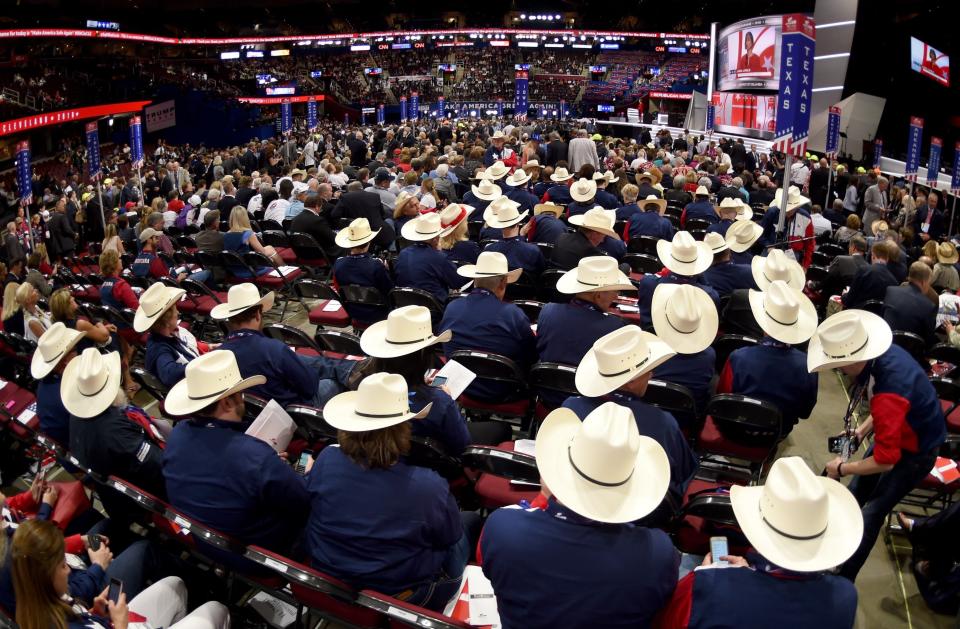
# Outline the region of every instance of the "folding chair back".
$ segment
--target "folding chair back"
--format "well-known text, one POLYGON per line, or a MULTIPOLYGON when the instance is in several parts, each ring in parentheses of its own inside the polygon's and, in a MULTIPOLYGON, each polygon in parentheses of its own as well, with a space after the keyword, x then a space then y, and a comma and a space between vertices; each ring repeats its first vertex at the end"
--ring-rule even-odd
POLYGON ((359 592, 357 602, 361 605, 376 611, 387 617, 389 629, 404 629, 410 627, 438 629, 469 629, 471 625, 415 605, 369 590, 359 592))
POLYGON ((426 307, 431 313, 431 316, 434 322, 441 321, 445 307, 432 294, 422 289, 411 287, 397 287, 392 290, 389 295, 393 308, 398 308, 406 306, 414 305, 426 307))
POLYGON ((465 467, 510 480, 536 484, 540 484, 540 475, 536 465, 535 458, 531 455, 492 446, 483 446, 475 445, 467 448, 460 458, 465 467))
POLYGON ((332 330, 320 329, 315 334, 314 338, 317 344, 324 350, 347 355, 360 356, 364 355, 363 351, 360 345, 360 339, 355 335, 345 332, 336 331, 332 330))

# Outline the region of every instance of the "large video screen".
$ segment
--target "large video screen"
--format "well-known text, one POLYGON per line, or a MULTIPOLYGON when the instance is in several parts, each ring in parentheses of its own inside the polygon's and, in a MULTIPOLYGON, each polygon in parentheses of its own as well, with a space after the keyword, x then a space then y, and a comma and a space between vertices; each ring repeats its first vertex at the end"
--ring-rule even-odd
POLYGON ((779 75, 779 52, 781 37, 782 16, 777 15, 750 19, 735 23, 723 29, 718 33, 717 46, 717 88, 721 91, 743 89, 778 89, 779 75))
POLYGON ((911 37, 911 66, 913 70, 949 87, 949 56, 916 38, 911 37))
POLYGON ((715 92, 713 97, 719 101, 715 106, 714 126, 719 132, 732 133, 763 139, 772 139, 775 131, 776 101, 776 95, 771 96, 742 93, 723 93, 715 92))

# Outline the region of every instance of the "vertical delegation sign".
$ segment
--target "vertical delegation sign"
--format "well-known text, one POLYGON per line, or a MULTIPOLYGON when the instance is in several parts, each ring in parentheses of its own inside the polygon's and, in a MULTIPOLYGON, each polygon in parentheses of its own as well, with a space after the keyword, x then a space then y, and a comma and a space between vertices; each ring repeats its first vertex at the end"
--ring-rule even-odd
POLYGON ((782 17, 781 59, 775 130, 773 144, 773 149, 786 153, 802 156, 806 150, 809 133, 809 125, 811 106, 815 44, 815 23, 812 17, 799 14, 787 14, 782 17))
POLYGON ((418 121, 419 117, 419 97, 418 92, 413 91, 410 95, 409 106, 409 110, 408 115, 410 119, 414 121, 418 121))
POLYGON ((350 125, 350 120, 349 113, 345 112, 344 115, 344 123, 345 127, 350 125))
POLYGON ((400 119, 402 123, 407 121, 407 96, 401 96, 399 100, 400 100, 400 119))
POLYGON ((285 135, 289 134, 292 129, 292 105, 289 99, 284 99, 281 103, 281 133, 285 135))
POLYGON ((874 142, 874 150, 872 168, 879 168, 882 157, 883 147, 883 143, 882 139, 876 139, 874 142))
POLYGON ((307 123, 308 131, 313 132, 317 129, 318 125, 317 112, 317 103, 315 97, 309 97, 307 103, 307 123))
POLYGON ((839 147, 839 140, 841 113, 841 109, 836 106, 829 107, 826 143, 826 153, 829 158, 836 158, 839 147))
POLYGON ((498 117, 502 117, 503 115, 504 107, 504 103, 503 98, 498 98, 497 103, 497 113, 498 117))
POLYGON ((940 163, 943 143, 942 139, 932 135, 931 140, 930 152, 927 169, 927 185, 935 189, 937 188, 940 163))
POLYGON ((714 130, 715 118, 715 107, 714 100, 716 100, 716 94, 707 105, 705 125, 705 132, 708 134, 712 134, 714 130))
POLYGON ((16 149, 16 160, 17 180, 20 203, 23 207, 31 204, 33 200, 32 189, 32 172, 30 142, 27 139, 18 143, 16 149))
POLYGON ((142 130, 141 117, 135 116, 130 119, 130 139, 132 166, 135 170, 142 168, 144 161, 143 153, 142 130))
POLYGON ((953 166, 953 172, 951 182, 951 194, 957 195, 960 191, 960 140, 955 145, 955 150, 953 166))
POLYGON ((565 119, 566 115, 566 101, 562 98, 559 103, 559 111, 558 116, 561 120, 565 119))
POLYGON ((88 155, 87 154, 88 166, 88 175, 91 181, 98 181, 101 175, 100 166, 101 168, 99 137, 98 136, 98 123, 96 121, 86 124, 86 139, 88 155))
POLYGON ((907 157, 905 168, 905 179, 912 182, 916 182, 919 165, 924 119, 917 117, 911 117, 908 139, 907 157))
POLYGON ((515 79, 514 118, 522 120, 526 120, 527 113, 529 105, 528 98, 528 71, 522 70, 516 72, 515 79))
POLYGON ((438 117, 443 118, 445 115, 445 96, 439 95, 437 103, 437 112, 438 117))

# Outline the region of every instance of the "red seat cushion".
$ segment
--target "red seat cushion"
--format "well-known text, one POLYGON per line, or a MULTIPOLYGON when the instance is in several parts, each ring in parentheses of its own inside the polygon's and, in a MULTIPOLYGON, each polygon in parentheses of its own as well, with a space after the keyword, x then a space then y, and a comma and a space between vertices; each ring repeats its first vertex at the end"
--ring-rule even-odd
POLYGON ((295 264, 298 258, 292 248, 280 247, 275 249, 285 264, 295 264))
POLYGON ((457 401, 465 408, 506 415, 521 416, 525 415, 528 411, 530 403, 528 399, 523 399, 512 401, 496 403, 497 402, 487 402, 476 400, 463 393, 457 401))
POLYGON ((707 416, 699 439, 700 449, 707 452, 739 458, 754 462, 760 462, 766 459, 769 453, 768 448, 742 445, 731 441, 722 434, 711 416, 707 416))
POLYGON ((300 278, 304 274, 300 268, 287 273, 283 278, 267 274, 259 276, 254 280, 255 284, 273 290, 278 290, 283 288, 288 284, 300 278))
POLYGON ((295 353, 302 355, 309 356, 320 356, 321 354, 312 348, 306 347, 295 347, 295 353))
POLYGON ((960 406, 947 416, 947 413, 954 403, 940 399, 941 408, 946 418, 947 428, 948 432, 955 433, 960 433, 960 406))
POLYGON ((325 311, 323 309, 329 302, 329 300, 321 300, 318 305, 309 312, 308 317, 311 324, 318 325, 328 325, 336 327, 346 327, 350 325, 351 319, 349 315, 342 305, 337 310, 325 311))
MULTIPOLYGON (((474 491, 481 499, 485 508, 492 509, 518 504, 522 499, 532 503, 540 493, 539 488, 534 488, 522 485, 514 485, 507 479, 487 473, 482 473, 474 486, 474 491)), ((513 451, 515 443, 510 441, 499 444, 499 449, 513 451)))
POLYGON ((227 294, 223 292, 217 292, 216 294, 220 301, 220 302, 208 295, 191 295, 192 299, 195 301, 194 310, 195 313, 205 316, 209 316, 211 310, 219 303, 225 303, 227 300, 227 294))
POLYGON ((100 288, 95 286, 87 286, 80 290, 75 290, 71 293, 78 301, 99 302, 101 301, 100 288))

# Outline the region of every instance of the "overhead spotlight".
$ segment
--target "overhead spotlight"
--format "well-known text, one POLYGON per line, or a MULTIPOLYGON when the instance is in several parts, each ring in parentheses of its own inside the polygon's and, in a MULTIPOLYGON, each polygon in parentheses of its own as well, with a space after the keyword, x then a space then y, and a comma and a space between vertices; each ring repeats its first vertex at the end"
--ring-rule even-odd
POLYGON ((114 117, 112 116, 110 116, 108 120, 108 126, 112 126, 111 127, 114 125, 114 117))
POLYGON ((524 13, 523 12, 520 16, 521 19, 526 19, 527 17, 528 16, 524 13))

